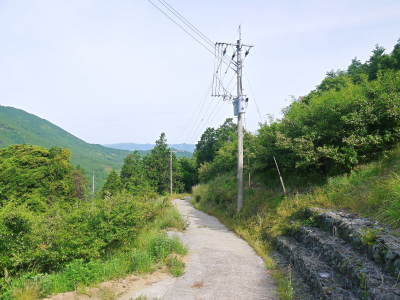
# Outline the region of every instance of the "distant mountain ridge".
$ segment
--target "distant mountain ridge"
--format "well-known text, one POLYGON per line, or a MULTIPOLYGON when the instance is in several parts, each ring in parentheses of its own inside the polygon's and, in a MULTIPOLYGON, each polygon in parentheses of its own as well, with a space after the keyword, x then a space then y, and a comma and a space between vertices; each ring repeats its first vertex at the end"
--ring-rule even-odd
POLYGON ((4 106, 0 106, 0 147, 4 147, 14 144, 29 144, 41 146, 48 148, 56 146, 70 149, 72 153, 71 160, 74 165, 79 165, 86 170, 90 176, 95 171, 97 187, 104 182, 108 172, 112 169, 121 169, 124 159, 129 153, 129 151, 109 148, 96 144, 89 144, 48 121, 25 111, 11 107, 4 106))
MULTIPOLYGON (((104 146, 115 149, 134 151, 135 150, 147 151, 153 149, 154 145, 156 144, 151 144, 145 143, 147 144, 131 143, 118 143, 114 144, 104 144, 104 146)), ((195 149, 195 145, 193 144, 182 143, 180 144, 170 144, 169 146, 174 149, 180 151, 184 151, 193 153, 195 149)))

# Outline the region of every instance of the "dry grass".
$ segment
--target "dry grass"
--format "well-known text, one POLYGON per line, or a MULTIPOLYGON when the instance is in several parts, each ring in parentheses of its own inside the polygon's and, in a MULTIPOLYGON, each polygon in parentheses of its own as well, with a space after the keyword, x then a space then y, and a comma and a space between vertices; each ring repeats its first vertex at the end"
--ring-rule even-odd
POLYGON ((14 299, 17 300, 35 300, 39 299, 40 293, 40 291, 39 286, 38 286, 34 284, 27 284, 22 288, 14 290, 13 295, 14 299))

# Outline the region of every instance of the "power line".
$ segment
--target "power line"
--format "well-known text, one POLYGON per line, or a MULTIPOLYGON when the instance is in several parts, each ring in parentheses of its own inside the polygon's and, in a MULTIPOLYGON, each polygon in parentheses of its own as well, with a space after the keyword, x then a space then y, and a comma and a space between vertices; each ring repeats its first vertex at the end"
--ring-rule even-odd
POLYGON ((186 126, 185 136, 186 138, 191 137, 192 134, 194 129, 201 118, 205 104, 207 100, 211 90, 213 82, 211 82, 211 83, 204 97, 205 98, 202 98, 203 101, 200 100, 198 104, 196 109, 193 111, 192 116, 195 115, 196 115, 194 118, 194 122, 191 122, 191 126, 189 126, 189 123, 192 119, 192 117, 189 118, 187 122, 185 128, 186 126), (197 115, 196 113, 197 111, 197 115))
POLYGON ((250 92, 252 96, 251 98, 252 98, 255 104, 258 115, 261 123, 264 121, 258 104, 256 100, 256 98, 254 94, 254 90, 252 88, 250 81, 248 77, 248 73, 245 74, 247 75, 246 78, 247 82, 250 92))
POLYGON ((189 21, 178 11, 171 5, 166 1, 164 0, 157 0, 162 4, 176 16, 185 24, 200 36, 201 38, 212 46, 214 46, 214 42, 210 39, 204 34, 195 26, 189 21))
MULTIPOLYGON (((206 121, 207 116, 210 116, 211 112, 212 114, 213 112, 218 105, 218 102, 214 101, 215 102, 211 102, 209 106, 207 106, 206 110, 205 110, 196 126, 195 126, 193 131, 192 132, 191 137, 195 137, 193 136, 196 135, 200 128, 204 128, 205 127, 201 125, 207 124, 206 121), (214 103, 214 105, 211 104, 214 103)), ((210 100, 212 101, 211 98, 210 100)))
POLYGON ((176 21, 169 15, 165 12, 151 0, 146 0, 151 4, 165 16, 171 21, 175 24, 182 30, 191 37, 198 43, 206 50, 212 54, 214 57, 214 55, 213 51, 208 48, 205 44, 198 39, 183 26, 176 21))
MULTIPOLYGON (((170 15, 166 12, 160 7, 151 0, 147 0, 150 4, 158 10, 166 17, 192 38, 194 40, 207 51, 215 57, 215 52, 210 48, 206 45, 214 46, 214 43, 191 23, 185 18, 175 9, 169 4, 166 1, 156 0, 160 3, 165 7, 179 20, 183 23, 183 25, 178 22, 170 15), (207 44, 204 44, 200 39, 206 42, 207 44), (188 29, 184 27, 187 25, 188 29)), ((221 58, 225 65, 230 65, 230 62, 226 61, 224 57, 221 58)))

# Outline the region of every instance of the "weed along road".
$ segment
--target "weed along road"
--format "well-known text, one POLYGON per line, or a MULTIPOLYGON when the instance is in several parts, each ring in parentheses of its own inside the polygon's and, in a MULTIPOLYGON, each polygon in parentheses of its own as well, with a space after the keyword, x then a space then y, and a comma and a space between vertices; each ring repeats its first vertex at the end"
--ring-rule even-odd
POLYGON ((187 200, 175 200, 174 203, 180 212, 187 220, 189 225, 184 233, 175 233, 189 249, 189 253, 186 262, 185 274, 181 277, 175 278, 169 278, 155 283, 131 295, 125 295, 120 299, 134 299, 141 296, 146 299, 244 299, 248 300, 255 299, 277 299, 275 292, 275 286, 271 277, 265 268, 262 260, 247 243, 225 227, 215 218, 196 209, 187 200))

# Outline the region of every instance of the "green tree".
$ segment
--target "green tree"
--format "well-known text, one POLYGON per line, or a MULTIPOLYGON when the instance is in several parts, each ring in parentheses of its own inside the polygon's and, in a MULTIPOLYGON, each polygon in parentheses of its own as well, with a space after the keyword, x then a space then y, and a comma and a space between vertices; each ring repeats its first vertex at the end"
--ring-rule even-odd
POLYGON ((385 57, 384 51, 385 53, 385 48, 382 47, 378 45, 376 45, 368 62, 368 74, 369 80, 373 80, 377 78, 377 73, 378 75, 379 70, 383 69, 384 65, 385 57))
POLYGON ((348 80, 346 75, 344 71, 339 70, 337 71, 331 71, 327 72, 326 76, 321 83, 317 88, 317 91, 327 91, 332 89, 337 90, 339 90, 345 86, 346 86, 348 80))
POLYGON ((354 58, 349 66, 347 70, 347 73, 350 77, 353 83, 354 83, 358 84, 362 82, 362 78, 366 75, 366 65, 356 58, 354 58))
POLYGON ((3 204, 8 201, 16 201, 19 203, 26 203, 32 207, 45 205, 59 201, 72 201, 76 200, 76 189, 80 188, 85 189, 84 184, 84 180, 78 183, 74 179, 74 168, 69 161, 70 153, 67 149, 55 148, 47 149, 39 146, 23 145, 15 145, 0 149, 0 202, 3 204))
POLYGON ((120 173, 122 183, 126 189, 128 183, 132 183, 134 181, 138 183, 142 181, 146 180, 144 166, 142 157, 138 151, 135 151, 131 153, 125 158, 123 166, 121 170, 121 175, 120 173))
POLYGON ((112 196, 122 191, 122 183, 119 175, 114 169, 108 176, 106 182, 103 187, 102 190, 102 194, 103 198, 107 196, 112 196))
POLYGON ((200 167, 203 163, 210 162, 214 159, 217 152, 224 144, 225 142, 234 140, 235 138, 237 125, 234 123, 232 118, 228 118, 218 129, 211 128, 207 128, 205 132, 202 135, 199 142, 197 143, 194 155, 196 160, 197 167, 200 167))
POLYGON ((163 193, 168 191, 169 187, 169 169, 170 149, 168 148, 167 141, 165 133, 161 133, 161 134, 150 154, 145 157, 143 161, 144 163, 147 175, 151 183, 155 188, 158 193, 163 193))
POLYGON ((182 175, 182 180, 185 192, 191 192, 192 187, 196 184, 197 180, 196 163, 194 158, 180 158, 179 161, 181 171, 182 175))
POLYGON ((85 170, 83 169, 79 166, 78 166, 73 170, 72 175, 72 177, 74 185, 73 192, 74 197, 79 198, 77 199, 83 200, 87 199, 88 191, 88 180, 85 173, 85 170))

